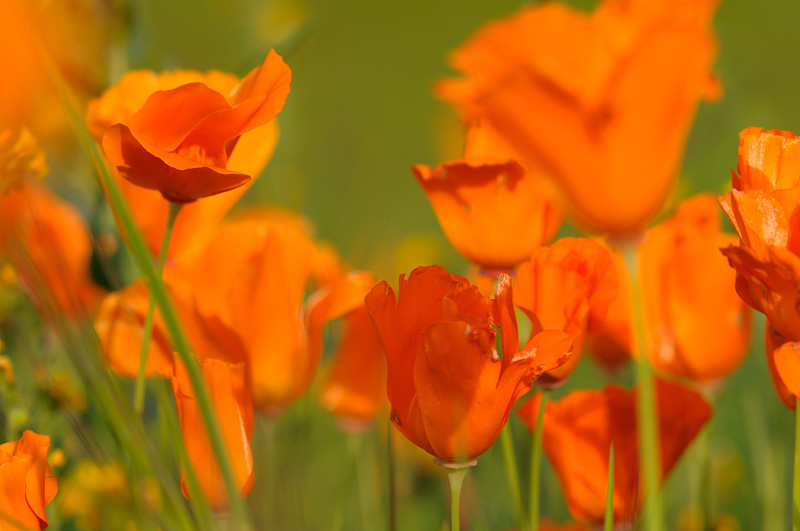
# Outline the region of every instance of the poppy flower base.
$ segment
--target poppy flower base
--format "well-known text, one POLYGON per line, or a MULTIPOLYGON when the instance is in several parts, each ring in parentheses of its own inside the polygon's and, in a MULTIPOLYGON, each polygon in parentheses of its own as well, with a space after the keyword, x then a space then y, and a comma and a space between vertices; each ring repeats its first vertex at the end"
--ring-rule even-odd
POLYGON ((446 459, 435 457, 433 461, 436 464, 450 470, 455 470, 468 468, 473 467, 477 464, 477 458, 467 459, 446 459))

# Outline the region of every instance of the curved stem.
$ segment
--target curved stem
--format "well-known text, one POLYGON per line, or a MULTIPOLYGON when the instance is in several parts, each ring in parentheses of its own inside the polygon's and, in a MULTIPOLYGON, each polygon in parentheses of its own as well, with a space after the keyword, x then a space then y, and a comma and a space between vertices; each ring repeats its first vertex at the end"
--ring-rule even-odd
POLYGON ((638 240, 628 240, 621 247, 628 273, 632 304, 634 325, 633 330, 638 385, 637 400, 637 419, 639 435, 639 444, 644 482, 644 494, 647 498, 644 507, 644 529, 648 531, 664 531, 664 518, 663 507, 659 491, 661 458, 656 396, 653 373, 647 350, 646 329, 641 284, 639 276, 639 249, 638 240))
MULTIPOLYGON (((150 346, 155 309, 155 300, 153 296, 148 296, 148 309, 144 325, 137 378, 134 395, 134 409, 136 414, 141 417, 144 410, 146 382, 145 370, 150 350, 150 346)), ((157 262, 157 273, 160 279, 163 277, 163 269, 170 240, 176 217, 182 206, 181 203, 169 202, 169 209, 165 229, 157 262)))
POLYGON ((503 449, 504 459, 511 495, 517 511, 520 528, 520 531, 527 531, 527 521, 524 504, 522 496, 517 463, 510 426, 508 422, 501 432, 501 442, 503 449))
POLYGON ((550 396, 550 389, 542 389, 540 405, 537 417, 535 430, 533 436, 530 481, 530 522, 529 527, 531 531, 538 531, 539 525, 541 464, 542 454, 543 428, 544 417, 546 406, 550 396))
POLYGON ((460 498, 463 481, 468 470, 468 466, 463 468, 448 468, 447 471, 450 485, 451 499, 451 516, 450 514, 451 531, 459 531, 460 527, 460 498))

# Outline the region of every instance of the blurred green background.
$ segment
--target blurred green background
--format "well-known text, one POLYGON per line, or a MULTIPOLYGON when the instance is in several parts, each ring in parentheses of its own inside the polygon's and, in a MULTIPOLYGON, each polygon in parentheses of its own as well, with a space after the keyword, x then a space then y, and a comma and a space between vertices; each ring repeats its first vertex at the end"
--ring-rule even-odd
MULTIPOLYGON (((243 74, 260 62, 272 46, 281 53, 293 72, 292 91, 279 118, 282 134, 274 158, 238 208, 266 202, 299 211, 312 220, 319 238, 333 243, 351 266, 372 270, 391 281, 416 266, 435 263, 464 274, 467 266, 445 239, 423 193, 408 170, 413 163, 435 164, 460 155, 462 129, 454 112, 431 95, 433 81, 452 74, 447 65, 448 53, 488 20, 510 14, 527 2, 511 1, 442 0, 386 2, 363 0, 140 0, 116 4, 122 17, 111 59, 110 84, 129 68, 221 70, 243 74)), ((702 191, 722 192, 730 186, 730 170, 737 165, 737 132, 750 125, 800 131, 800 108, 796 101, 800 77, 800 53, 795 43, 800 4, 797 0, 729 0, 721 3, 715 22, 720 44, 716 67, 725 93, 719 103, 701 105, 689 143, 676 198, 702 191)), ((668 482, 668 506, 676 511, 687 504, 689 496, 699 493, 720 511, 739 518, 742 529, 783 529, 788 527, 793 416, 782 407, 772 389, 761 349, 763 322, 758 315, 751 354, 742 369, 720 390, 716 416, 703 444, 691 451, 668 482), (706 485, 696 475, 705 448, 711 456, 712 475, 706 485)), ((312 392, 278 421, 280 493, 276 515, 263 518, 283 523, 285 529, 328 529, 338 517, 343 530, 363 528, 356 497, 343 503, 342 494, 356 489, 345 437, 336 432, 333 420, 320 412, 312 392)), ((465 490, 464 504, 472 512, 474 529, 510 529, 516 520, 507 492, 499 443, 482 458, 465 490)), ((399 529, 435 529, 442 523, 447 495, 441 472, 419 474, 403 470, 399 463, 399 529)), ((383 501, 365 518, 381 530, 385 522, 386 494, 379 486, 386 471, 381 446, 386 425, 379 426, 355 452, 363 457, 366 478, 372 478, 371 496, 383 501)), ((546 468, 543 512, 564 521, 567 515, 553 472, 546 468)), ((587 360, 556 397, 573 389, 604 384, 597 370, 587 360)), ((527 472, 530 438, 515 418, 511 421, 524 478, 527 472)), ((257 511, 264 509, 262 485, 258 484, 251 498, 257 511)), ((256 433, 256 463, 266 434, 256 433)), ((589 10, 594 2, 568 2, 589 10)))

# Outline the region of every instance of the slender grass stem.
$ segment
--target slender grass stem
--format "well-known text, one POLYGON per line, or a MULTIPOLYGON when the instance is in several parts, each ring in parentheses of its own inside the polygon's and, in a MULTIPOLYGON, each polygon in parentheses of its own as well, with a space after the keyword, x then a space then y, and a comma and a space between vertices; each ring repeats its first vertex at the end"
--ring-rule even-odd
POLYGON ((542 389, 540 405, 537 417, 535 430, 533 435, 531 459, 530 486, 530 520, 529 529, 532 531, 538 531, 539 525, 540 501, 541 468, 542 452, 543 428, 545 409, 550 396, 550 389, 542 389))
POLYGON ((522 494, 516 457, 510 425, 507 423, 501 433, 501 442, 503 449, 504 460, 511 496, 517 511, 520 528, 520 531, 527 531, 528 526, 522 494))
POLYGON ((662 502, 659 490, 660 476, 660 442, 653 371, 648 357, 644 308, 639 270, 639 247, 638 240, 632 239, 621 244, 621 249, 627 267, 633 310, 633 335, 636 357, 638 389, 637 396, 637 415, 640 453, 644 480, 644 494, 647 498, 644 507, 644 531, 664 531, 664 515, 662 502))
MULTIPOLYGON (((140 353, 139 364, 134 395, 134 409, 137 416, 141 417, 144 411, 146 382, 146 366, 149 355, 155 309, 155 298, 149 295, 148 300, 148 309, 145 320, 140 353)), ((163 269, 166 258, 167 250, 176 218, 182 206, 182 203, 169 202, 169 211, 156 268, 160 280, 163 275, 163 269)))
POLYGON ((615 464, 613 442, 610 447, 608 471, 607 488, 606 503, 604 521, 604 531, 613 531, 614 527, 614 515, 613 504, 614 484, 615 464))

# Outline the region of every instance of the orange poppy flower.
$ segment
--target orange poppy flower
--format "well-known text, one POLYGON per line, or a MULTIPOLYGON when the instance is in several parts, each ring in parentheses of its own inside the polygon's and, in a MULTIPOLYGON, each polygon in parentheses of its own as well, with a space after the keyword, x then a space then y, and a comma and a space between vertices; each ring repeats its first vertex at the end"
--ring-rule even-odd
MULTIPOLYGON (((603 522, 605 510, 610 446, 614 446, 615 464, 613 509, 615 522, 630 521, 644 502, 646 493, 636 492, 639 481, 639 464, 635 393, 611 384, 600 391, 574 391, 562 399, 547 404, 544 419, 543 447, 561 482, 569 510, 574 518, 588 522, 603 522)), ((685 450, 712 415, 712 409, 699 393, 674 383, 657 380, 659 431, 661 439, 662 478, 667 476, 685 450)), ((525 402, 517 411, 529 430, 534 431, 541 397, 538 393, 534 398, 525 402)))
MULTIPOLYGON (((717 204, 711 196, 703 194, 685 201, 679 206, 674 216, 649 231, 640 246, 640 271, 648 335, 648 351, 651 362, 657 370, 696 381, 705 382, 725 377, 739 367, 748 351, 751 319, 747 307, 739 298, 734 287, 736 276, 717 249, 734 241, 734 237, 722 233, 717 204)), ((626 281, 609 313, 605 333, 590 341, 592 352, 600 361, 622 359, 630 356, 632 307, 629 288, 626 281)), ((616 259, 620 277, 626 274, 622 260, 616 259)))
MULTIPOLYGON (((222 94, 230 94, 237 86, 239 79, 231 74, 214 71, 204 73, 188 70, 180 70, 156 74, 150 71, 139 70, 126 73, 117 84, 105 91, 102 96, 90 102, 87 111, 87 125, 97 142, 101 142, 105 131, 114 123, 129 123, 136 112, 144 105, 149 95, 157 91, 171 90, 190 83, 201 83, 222 94)), ((174 226, 168 250, 169 257, 191 261, 204 246, 211 234, 225 214, 249 188, 252 181, 226 193, 203 198, 183 206, 174 226)), ((135 185, 115 172, 117 182, 152 254, 157 255, 163 238, 169 207, 159 192, 135 185)), ((273 120, 267 124, 242 134, 236 142, 236 148, 230 153, 227 163, 227 169, 257 178, 274 152, 278 136, 277 120, 273 120)))
POLYGON ((433 168, 418 164, 411 169, 426 192, 442 228, 450 241, 465 258, 483 267, 493 269, 511 269, 529 256, 533 249, 550 241, 560 227, 562 212, 550 184, 538 171, 524 167, 509 146, 493 131, 479 120, 470 125, 464 152, 464 159, 445 163, 433 168))
MULTIPOLYGON (((211 358, 199 360, 208 391, 218 420, 236 483, 243 498, 248 495, 254 483, 253 457, 250 445, 253 429, 253 407, 246 379, 244 363, 233 364, 211 358)), ((230 506, 225 484, 206 431, 203 419, 187 374, 176 365, 172 377, 172 384, 182 434, 189 462, 212 509, 219 511, 230 506)), ((184 496, 189 497, 182 471, 181 486, 184 496)))
POLYGON ((282 108, 289 91, 291 72, 278 54, 271 50, 262 65, 252 71, 229 93, 223 94, 201 82, 188 83, 169 90, 158 90, 150 94, 142 106, 127 122, 111 125, 104 133, 102 144, 106 155, 122 176, 138 186, 159 191, 167 199, 174 202, 187 203, 241 186, 250 180, 250 176, 228 168, 228 160, 242 134, 270 122, 282 108))
POLYGON ((687 136, 700 98, 716 96, 719 90, 709 71, 717 46, 709 24, 719 0, 706 0, 690 3, 683 0, 637 0, 625 2, 605 0, 590 15, 554 1, 530 6, 507 18, 488 25, 452 54, 451 65, 466 76, 465 80, 442 82, 438 87, 439 96, 461 108, 467 117, 478 116, 485 120, 532 164, 546 168, 562 187, 575 218, 589 230, 624 236, 642 229, 660 209, 676 177, 687 136))
POLYGON ((739 247, 731 245, 721 250, 737 273, 736 288, 740 296, 748 305, 765 314, 769 322, 786 341, 800 341, 800 314, 797 307, 800 302, 800 261, 797 223, 792 213, 800 200, 800 187, 796 181, 800 171, 798 144, 792 133, 749 128, 740 133, 738 175, 733 176, 734 189, 720 199, 721 204, 740 236, 739 247))
POLYGON ((400 278, 397 296, 385 281, 376 285, 366 297, 366 306, 376 325, 386 353, 388 369, 387 392, 392 408, 390 419, 408 440, 442 460, 472 459, 486 451, 498 437, 516 400, 530 389, 535 379, 545 371, 564 363, 571 349, 570 337, 563 332, 547 330, 533 337, 522 350, 518 350, 517 327, 513 309, 510 276, 501 275, 494 300, 484 298, 477 289, 462 278, 438 266, 420 267, 400 278), (503 349, 502 359, 495 350, 495 325, 500 327, 503 349))
POLYGON ((18 441, 3 443, 0 447, 0 529, 12 531, 47 529, 48 523, 45 508, 54 498, 58 491, 58 482, 52 474, 47 458, 51 437, 26 430, 18 441), (2 517, 10 518, 20 526, 14 525, 2 517))
POLYGON ((92 281, 89 268, 92 252, 92 243, 89 230, 78 210, 40 184, 27 182, 0 197, 0 210, 3 214, 3 221, 0 225, 0 258, 7 258, 14 268, 24 288, 40 311, 47 315, 55 311, 61 311, 74 316, 95 311, 104 291, 92 281))
POLYGON ((587 328, 597 332, 602 329, 608 308, 616 293, 616 280, 609 252, 595 241, 582 238, 562 238, 549 247, 542 247, 534 251, 529 261, 522 263, 518 269, 514 289, 514 302, 528 317, 532 322, 531 337, 546 329, 561 330, 570 335, 573 342, 573 354, 566 363, 542 375, 537 383, 546 386, 556 386, 564 382, 580 361, 585 335, 587 328))
POLYGON ((271 213, 257 213, 239 221, 227 223, 218 229, 188 274, 196 286, 206 286, 194 292, 198 310, 202 315, 216 315, 240 337, 246 353, 251 390, 256 408, 262 412, 276 414, 293 402, 307 390, 316 372, 323 349, 322 330, 325 324, 363 304, 363 298, 374 281, 371 274, 363 272, 335 274, 339 267, 331 258, 328 248, 317 246, 296 219, 271 213), (306 291, 313 275, 326 283, 306 298, 306 291))
POLYGON ((347 431, 362 431, 369 428, 372 422, 388 403, 386 396, 386 361, 378 334, 365 307, 361 306, 345 315, 345 330, 338 351, 323 385, 319 399, 326 410, 337 416, 340 426, 347 431))
MULTIPOLYGON (((140 354, 148 303, 148 291, 143 281, 137 281, 119 292, 111 293, 104 298, 94 324, 103 351, 111 369, 119 375, 134 378, 138 375, 140 354)), ((214 358, 234 363, 245 361, 246 356, 240 337, 215 314, 200 314, 192 290, 197 288, 181 280, 182 272, 166 267, 165 281, 185 332, 194 351, 202 359, 214 358)), ((172 377, 174 363, 173 351, 167 330, 160 316, 160 312, 156 309, 145 372, 148 377, 157 376, 172 377)))

